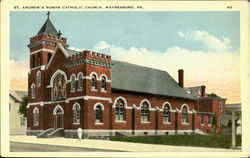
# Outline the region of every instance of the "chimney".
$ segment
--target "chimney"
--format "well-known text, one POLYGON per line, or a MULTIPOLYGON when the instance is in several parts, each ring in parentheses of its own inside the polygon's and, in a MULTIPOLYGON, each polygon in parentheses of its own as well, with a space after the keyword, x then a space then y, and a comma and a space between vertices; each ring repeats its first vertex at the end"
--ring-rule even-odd
POLYGON ((184 86, 184 73, 183 69, 179 69, 178 72, 178 74, 179 86, 183 88, 184 86))
POLYGON ((205 92, 206 87, 204 85, 202 86, 201 87, 201 97, 205 97, 206 93, 205 92))

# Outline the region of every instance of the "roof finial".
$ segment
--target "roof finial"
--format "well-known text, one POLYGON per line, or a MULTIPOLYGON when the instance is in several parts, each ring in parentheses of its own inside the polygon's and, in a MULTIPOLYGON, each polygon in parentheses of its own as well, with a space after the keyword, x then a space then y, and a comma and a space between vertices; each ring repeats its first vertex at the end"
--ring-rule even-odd
POLYGON ((59 39, 62 34, 60 30, 59 31, 57 35, 59 39))
POLYGON ((50 14, 49 10, 47 14, 48 18, 49 19, 50 14))

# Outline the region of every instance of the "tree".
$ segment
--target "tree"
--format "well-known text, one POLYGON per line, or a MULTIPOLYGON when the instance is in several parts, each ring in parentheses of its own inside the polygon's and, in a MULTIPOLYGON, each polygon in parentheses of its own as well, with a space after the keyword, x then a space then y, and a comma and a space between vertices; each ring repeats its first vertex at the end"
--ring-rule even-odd
POLYGON ((26 96, 25 95, 22 99, 21 106, 20 104, 18 113, 24 115, 22 116, 27 117, 26 107, 28 104, 28 97, 26 96))
POLYGON ((206 95, 209 97, 220 97, 218 95, 214 93, 211 93, 206 95))
POLYGON ((216 116, 213 116, 212 119, 212 131, 210 132, 215 133, 216 133, 217 127, 217 120, 216 116))

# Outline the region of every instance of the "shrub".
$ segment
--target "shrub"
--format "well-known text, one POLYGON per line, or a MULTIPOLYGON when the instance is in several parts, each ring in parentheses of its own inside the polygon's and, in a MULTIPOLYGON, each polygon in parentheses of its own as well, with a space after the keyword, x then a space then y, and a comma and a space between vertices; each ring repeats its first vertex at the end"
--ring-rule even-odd
MULTIPOLYGON (((155 144, 167 145, 186 146, 204 147, 219 148, 231 148, 231 135, 227 134, 218 134, 204 135, 200 135, 195 134, 191 135, 179 135, 159 136, 145 136, 125 137, 121 137, 115 136, 110 138, 111 141, 121 141, 138 143, 155 144)), ((239 134, 236 139, 237 140, 236 144, 237 146, 241 146, 241 137, 239 134)))

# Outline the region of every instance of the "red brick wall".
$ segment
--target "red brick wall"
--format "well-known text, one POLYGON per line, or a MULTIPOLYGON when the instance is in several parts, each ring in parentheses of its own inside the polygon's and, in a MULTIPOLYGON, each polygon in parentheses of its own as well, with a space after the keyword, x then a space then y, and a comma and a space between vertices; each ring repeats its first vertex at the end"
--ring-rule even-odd
POLYGON ((217 119, 217 131, 215 132, 220 132, 222 129, 220 125, 220 117, 224 115, 226 110, 225 101, 226 100, 213 100, 212 104, 213 106, 213 112, 214 112, 217 119), (222 109, 220 112, 219 105, 221 101, 222 105, 222 109))
MULTIPOLYGON (((159 107, 158 108, 162 109, 162 105, 167 101, 171 104, 173 110, 175 110, 177 107, 180 111, 182 105, 186 103, 189 107, 190 112, 194 109, 194 101, 184 100, 169 98, 158 97, 141 95, 137 95, 122 93, 112 93, 112 100, 114 101, 117 97, 121 96, 126 99, 127 104, 130 108, 134 103, 139 109, 140 104, 143 99, 147 99, 150 102, 151 106, 154 110, 150 112, 150 119, 149 123, 142 123, 141 121, 140 114, 140 110, 138 109, 135 110, 135 129, 154 129, 158 126, 159 131, 160 130, 174 130, 175 128, 175 117, 176 113, 175 112, 171 112, 171 123, 169 124, 164 124, 162 118, 162 111, 158 111, 158 125, 155 124, 155 109, 157 105, 159 107)), ((126 109, 126 122, 121 123, 117 123, 113 121, 112 125, 113 129, 128 129, 133 126, 132 125, 131 119, 132 117, 132 113, 130 109, 126 109)), ((188 129, 192 130, 192 114, 188 114, 189 125, 182 125, 180 122, 177 127, 179 129, 187 130, 188 129)), ((178 118, 181 119, 181 113, 178 113, 178 118)), ((115 119, 115 117, 113 113, 112 118, 112 120, 116 120, 115 119)), ((114 110, 113 108, 113 112, 114 114, 114 110)))
POLYGON ((45 111, 44 112, 44 107, 42 106, 29 106, 31 107, 27 109, 27 126, 28 130, 29 128, 33 130, 38 130, 45 129, 44 126, 44 124, 47 122, 43 122, 47 120, 44 119, 44 115, 43 115, 45 111), (39 112, 39 122, 38 126, 34 126, 33 112, 34 108, 38 108, 39 112))
POLYGON ((28 75, 28 93, 29 103, 38 102, 43 101, 44 99, 44 89, 43 87, 45 86, 43 78, 45 77, 45 75, 44 71, 40 70, 40 68, 37 68, 33 70, 28 75), (39 70, 41 73, 41 83, 40 87, 38 87, 36 77, 36 75, 39 70), (32 98, 31 95, 31 86, 34 82, 35 86, 35 98, 32 98))
POLYGON ((195 120, 196 124, 195 122, 196 126, 196 129, 198 129, 206 133, 208 129, 210 132, 212 128, 212 115, 210 115, 211 117, 211 123, 209 126, 208 121, 208 115, 205 114, 196 114, 196 119, 195 120), (204 119, 204 123, 202 126, 201 122, 201 118, 202 116, 203 115, 204 119))
POLYGON ((197 111, 208 112, 213 112, 212 100, 198 100, 197 103, 198 104, 200 105, 197 105, 197 111))
POLYGON ((85 124, 84 128, 87 129, 109 129, 109 112, 110 108, 109 103, 108 101, 94 100, 88 100, 84 109, 85 110, 84 114, 85 114, 86 121, 83 123, 85 124), (97 103, 101 103, 104 107, 104 110, 102 114, 103 114, 102 121, 103 124, 102 125, 98 124, 95 124, 96 117, 96 113, 94 109, 94 105, 97 103))

